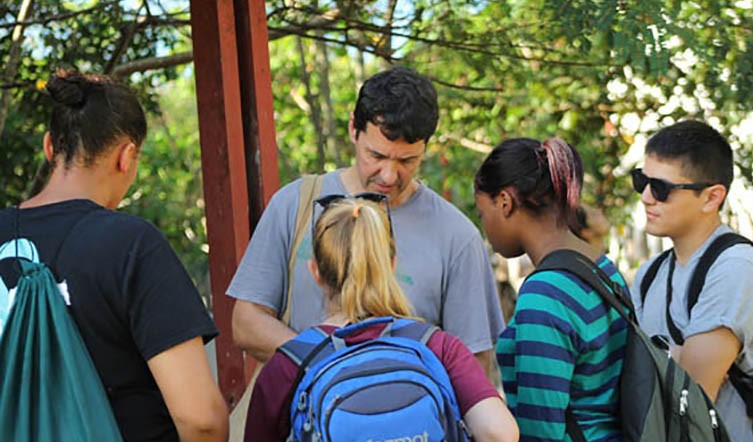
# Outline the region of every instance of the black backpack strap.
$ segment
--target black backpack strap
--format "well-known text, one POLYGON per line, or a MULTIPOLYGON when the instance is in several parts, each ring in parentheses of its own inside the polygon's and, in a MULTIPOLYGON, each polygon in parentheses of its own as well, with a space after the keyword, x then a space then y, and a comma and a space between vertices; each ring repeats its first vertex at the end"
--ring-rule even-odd
POLYGON ((676 325, 670 313, 670 308, 673 297, 673 286, 672 281, 676 263, 676 258, 674 254, 672 254, 669 259, 669 267, 666 286, 665 305, 665 322, 666 320, 668 330, 674 342, 679 345, 684 345, 684 337, 682 333, 676 325))
POLYGON ((562 249, 555 251, 544 257, 536 268, 534 273, 546 270, 563 270, 574 274, 586 282, 590 287, 594 289, 607 304, 613 308, 629 323, 637 328, 634 311, 632 304, 621 286, 609 278, 598 266, 585 256, 573 250, 562 249))
POLYGON ((688 317, 696 304, 705 283, 708 271, 720 254, 730 247, 739 244, 748 244, 753 246, 753 243, 747 238, 739 234, 730 232, 721 235, 712 242, 702 256, 693 272, 690 285, 688 286, 687 299, 688 317))
POLYGON ((566 434, 570 436, 571 440, 574 442, 587 442, 583 433, 583 432, 573 414, 571 407, 568 407, 565 411, 566 434))
POLYGON ((655 278, 661 265, 669 256, 673 251, 673 249, 669 249, 660 254, 651 264, 648 269, 641 282, 640 287, 640 291, 641 305, 645 304, 645 300, 649 289, 655 278))
MULTIPOLYGON (((688 287, 687 298, 687 309, 689 319, 693 308, 697 303, 706 280, 709 269, 720 255, 727 249, 735 245, 742 244, 747 244, 753 246, 753 242, 747 238, 734 232, 728 232, 717 237, 709 246, 700 259, 691 277, 691 281, 688 287)), ((753 417, 753 378, 742 370, 736 363, 733 363, 728 371, 730 381, 746 405, 746 412, 749 417, 753 417)))
POLYGON ((746 406, 746 412, 747 416, 753 418, 753 377, 744 372, 736 363, 733 363, 728 371, 729 379, 735 389, 743 400, 746 406))

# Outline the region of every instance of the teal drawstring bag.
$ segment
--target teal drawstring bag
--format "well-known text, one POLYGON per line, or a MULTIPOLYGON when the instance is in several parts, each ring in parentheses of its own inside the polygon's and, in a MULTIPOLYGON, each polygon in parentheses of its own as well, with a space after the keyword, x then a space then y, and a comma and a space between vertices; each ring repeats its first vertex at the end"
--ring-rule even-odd
POLYGON ((69 313, 54 277, 46 264, 17 259, 23 271, 16 287, 15 301, 10 310, 0 338, 0 441, 41 441, 95 442, 123 441, 104 388, 77 327, 69 313))

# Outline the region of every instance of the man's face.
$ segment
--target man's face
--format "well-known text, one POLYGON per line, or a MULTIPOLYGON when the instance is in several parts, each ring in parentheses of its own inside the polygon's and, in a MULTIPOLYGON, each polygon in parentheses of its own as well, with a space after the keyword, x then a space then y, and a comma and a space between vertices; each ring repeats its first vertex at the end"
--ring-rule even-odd
MULTIPOLYGON (((691 231, 701 215, 704 204, 704 198, 695 191, 687 189, 675 189, 670 192, 666 201, 660 202, 652 195, 649 183, 641 194, 641 201, 645 207, 647 222, 646 231, 650 234, 663 237, 678 238, 691 231)), ((648 177, 661 179, 675 184, 692 183, 691 179, 683 175, 681 160, 662 159, 654 155, 649 155, 646 159, 643 169, 644 174, 648 177)))
POLYGON ((383 135, 379 127, 371 123, 367 123, 366 130, 359 132, 356 139, 356 132, 351 118, 350 128, 351 138, 356 147, 356 158, 355 165, 360 183, 364 190, 388 195, 391 205, 395 206, 405 202, 412 193, 412 182, 413 176, 420 165, 427 144, 422 140, 412 143, 408 143, 401 139, 392 141, 383 135))

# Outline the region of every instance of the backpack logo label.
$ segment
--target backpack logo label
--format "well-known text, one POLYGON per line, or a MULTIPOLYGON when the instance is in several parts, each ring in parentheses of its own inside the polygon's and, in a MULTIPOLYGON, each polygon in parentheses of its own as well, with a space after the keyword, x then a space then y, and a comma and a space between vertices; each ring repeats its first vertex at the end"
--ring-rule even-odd
POLYGON ((429 435, 427 431, 424 431, 423 433, 412 436, 404 436, 395 438, 379 440, 369 439, 365 442, 429 442, 429 435))

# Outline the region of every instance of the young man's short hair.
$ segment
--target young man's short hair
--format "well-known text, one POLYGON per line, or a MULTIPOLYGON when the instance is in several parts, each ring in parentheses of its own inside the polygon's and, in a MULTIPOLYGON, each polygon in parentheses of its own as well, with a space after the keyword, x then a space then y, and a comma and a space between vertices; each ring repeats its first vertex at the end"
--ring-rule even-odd
POLYGON ((393 141, 400 139, 413 144, 421 140, 427 142, 436 130, 438 119, 438 107, 436 90, 429 79, 408 68, 402 67, 394 67, 377 74, 365 81, 360 90, 353 116, 357 137, 360 131, 364 131, 369 122, 379 127, 384 136, 393 141))
POLYGON ((720 133, 710 126, 700 121, 692 120, 686 120, 663 128, 649 139, 646 148, 646 155, 655 155, 661 159, 677 160, 681 161, 684 175, 695 182, 705 182, 713 184, 722 184, 729 190, 733 177, 733 157, 730 145, 720 133))

